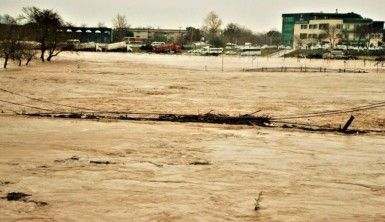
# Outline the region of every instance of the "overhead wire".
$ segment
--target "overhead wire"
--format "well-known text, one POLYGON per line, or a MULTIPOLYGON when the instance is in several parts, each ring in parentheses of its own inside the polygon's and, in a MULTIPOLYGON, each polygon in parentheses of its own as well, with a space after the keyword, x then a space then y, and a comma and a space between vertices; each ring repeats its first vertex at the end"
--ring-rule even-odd
MULTIPOLYGON (((277 117, 272 117, 271 120, 273 122, 278 122, 283 120, 298 119, 317 117, 336 115, 353 112, 374 109, 378 108, 385 107, 385 101, 377 103, 359 106, 353 107, 346 109, 333 110, 325 111, 314 112, 297 115, 293 115, 277 117)), ((31 96, 25 95, 18 93, 2 88, 0 88, 0 91, 11 94, 19 96, 33 100, 58 106, 76 109, 84 113, 90 113, 97 112, 109 114, 124 114, 147 115, 162 115, 158 113, 144 112, 117 112, 105 111, 94 109, 79 106, 75 106, 63 104, 46 100, 40 98, 36 98, 31 96)), ((0 100, 2 102, 25 107, 47 111, 55 111, 52 109, 47 109, 29 105, 2 100, 0 100)))

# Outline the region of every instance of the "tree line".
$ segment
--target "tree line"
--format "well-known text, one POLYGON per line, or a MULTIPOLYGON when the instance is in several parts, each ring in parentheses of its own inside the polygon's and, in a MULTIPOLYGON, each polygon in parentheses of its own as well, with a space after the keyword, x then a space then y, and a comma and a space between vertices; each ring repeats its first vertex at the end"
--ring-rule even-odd
MULTIPOLYGON (((202 27, 198 28, 190 26, 186 28, 187 33, 179 37, 181 39, 173 39, 174 43, 179 43, 185 45, 204 40, 216 47, 223 47, 227 43, 231 43, 241 45, 245 44, 247 42, 260 45, 279 45, 281 42, 281 33, 276 30, 271 30, 265 33, 256 33, 249 29, 241 25, 234 23, 229 23, 223 29, 222 25, 223 25, 222 21, 216 13, 212 11, 203 19, 202 27)), ((125 16, 118 13, 112 20, 114 37, 113 35, 113 41, 121 41, 125 37, 133 37, 133 34, 125 16)), ((167 42, 170 41, 159 33, 155 33, 153 41, 167 42)))
MULTIPOLYGON (((15 61, 20 67, 24 61, 26 66, 35 58, 40 58, 41 62, 49 61, 65 49, 70 49, 70 45, 65 42, 69 36, 65 34, 65 30, 59 31, 66 26, 73 26, 70 22, 65 22, 62 18, 56 11, 48 9, 40 9, 36 7, 27 7, 22 9, 22 14, 16 17, 8 15, 0 15, 0 58, 4 59, 3 67, 6 68, 10 60, 15 61)), ((182 44, 189 44, 203 40, 216 47, 223 47, 227 43, 231 43, 241 45, 249 42, 253 44, 266 45, 276 45, 280 44, 282 34, 274 29, 266 33, 255 33, 246 27, 233 23, 229 23, 226 27, 222 29, 222 21, 215 12, 210 12, 203 20, 202 28, 186 27, 186 34, 173 41, 182 44)), ((112 19, 113 29, 113 41, 122 41, 124 37, 132 37, 133 34, 125 16, 118 14, 112 19)), ((154 41, 168 41, 163 35, 155 32, 154 41)), ((99 22, 98 27, 104 27, 104 23, 99 22)))
MULTIPOLYGON (((202 28, 198 29, 192 28, 187 30, 186 38, 188 39, 190 35, 195 35, 195 37, 198 32, 210 45, 217 47, 223 47, 227 43, 242 45, 246 43, 250 43, 260 45, 279 45, 281 42, 281 33, 276 30, 271 30, 265 33, 256 33, 249 29, 241 25, 234 23, 229 23, 222 29, 223 22, 220 18, 215 12, 212 11, 204 18, 202 28)), ((192 40, 198 40, 197 38, 192 40)))

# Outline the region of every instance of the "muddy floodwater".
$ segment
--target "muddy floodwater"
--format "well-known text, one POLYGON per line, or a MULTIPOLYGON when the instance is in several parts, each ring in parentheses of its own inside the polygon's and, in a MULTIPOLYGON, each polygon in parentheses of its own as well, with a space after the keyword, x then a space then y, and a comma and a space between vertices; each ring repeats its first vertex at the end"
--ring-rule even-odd
POLYGON ((355 116, 351 129, 371 131, 365 134, 346 135, 341 133, 310 132, 292 128, 278 128, 216 124, 138 121, 70 119, 27 117, 15 114, 34 112, 128 112, 202 114, 210 112, 232 115, 255 113, 280 118, 328 110, 343 110, 358 106, 382 103, 385 97, 385 73, 366 61, 344 61, 305 60, 274 58, 249 58, 225 57, 225 70, 221 71, 221 57, 139 55, 112 53, 65 53, 51 63, 43 64, 35 62, 29 67, 18 68, 12 64, 8 70, 0 70, 0 221, 385 221, 385 112, 383 107, 328 116, 286 120, 292 124, 314 124, 337 128, 345 123, 351 115, 355 116), (244 68, 255 66, 275 67, 282 63, 294 66, 305 64, 310 67, 323 66, 333 68, 348 66, 353 69, 364 66, 368 73, 268 73, 242 72, 244 68), (31 195, 17 200, 7 200, 7 193, 20 192, 31 195), (260 209, 255 211, 255 200, 262 191, 260 209))

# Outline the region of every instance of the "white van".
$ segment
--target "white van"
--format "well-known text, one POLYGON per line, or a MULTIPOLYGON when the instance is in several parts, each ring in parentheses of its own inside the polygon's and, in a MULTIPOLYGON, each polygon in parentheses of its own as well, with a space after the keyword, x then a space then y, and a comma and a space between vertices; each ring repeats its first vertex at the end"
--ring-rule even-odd
POLYGON ((201 51, 201 55, 212 55, 216 56, 223 53, 223 48, 212 48, 208 46, 207 47, 203 47, 201 51))

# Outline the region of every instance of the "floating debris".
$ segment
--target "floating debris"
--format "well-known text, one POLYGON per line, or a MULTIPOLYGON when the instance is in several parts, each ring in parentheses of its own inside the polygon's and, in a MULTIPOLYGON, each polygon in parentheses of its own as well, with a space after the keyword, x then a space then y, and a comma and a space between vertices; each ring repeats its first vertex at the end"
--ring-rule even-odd
POLYGON ((8 192, 5 198, 6 199, 9 201, 24 201, 26 197, 30 196, 32 195, 21 192, 10 192, 9 194, 8 192))

